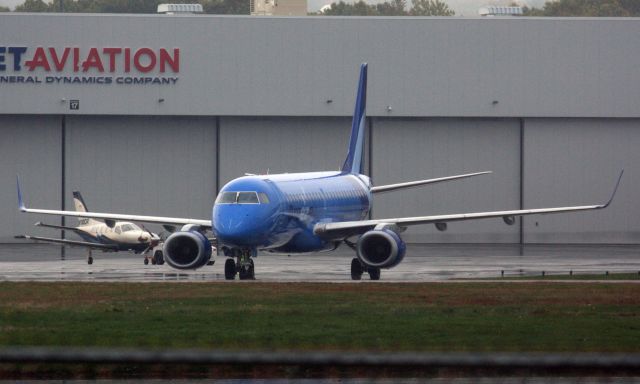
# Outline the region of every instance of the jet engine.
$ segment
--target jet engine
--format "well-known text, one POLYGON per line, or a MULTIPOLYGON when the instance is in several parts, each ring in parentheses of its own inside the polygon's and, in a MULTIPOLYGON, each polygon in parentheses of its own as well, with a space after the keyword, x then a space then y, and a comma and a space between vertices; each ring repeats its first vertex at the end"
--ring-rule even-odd
POLYGON ((212 254, 212 249, 210 241, 201 233, 194 229, 190 230, 176 232, 172 234, 165 240, 163 248, 164 257, 168 264, 173 267, 179 269, 196 269, 208 264, 212 254))
POLYGON ((367 267, 380 268, 392 268, 399 264, 403 259, 406 251, 406 246, 404 242, 397 233, 387 228, 371 230, 363 234, 358 240, 356 249, 359 260, 367 267))

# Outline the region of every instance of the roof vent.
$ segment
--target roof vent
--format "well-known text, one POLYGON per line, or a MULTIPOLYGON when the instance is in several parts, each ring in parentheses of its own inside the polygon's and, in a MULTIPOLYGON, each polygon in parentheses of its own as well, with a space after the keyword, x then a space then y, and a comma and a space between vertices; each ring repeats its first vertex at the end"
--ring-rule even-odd
POLYGON ((203 13, 203 8, 201 4, 159 4, 157 7, 157 13, 168 14, 186 14, 203 13))

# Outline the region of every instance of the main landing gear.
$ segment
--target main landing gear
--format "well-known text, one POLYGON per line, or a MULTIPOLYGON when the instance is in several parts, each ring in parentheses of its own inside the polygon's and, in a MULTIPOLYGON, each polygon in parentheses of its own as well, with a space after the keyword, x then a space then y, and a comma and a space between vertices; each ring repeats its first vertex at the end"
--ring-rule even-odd
POLYGON ((87 264, 89 264, 89 265, 93 264, 93 259, 91 249, 89 249, 88 253, 87 264))
POLYGON ((380 279, 381 272, 379 268, 367 267, 362 264, 358 258, 353 258, 351 264, 351 276, 352 280, 361 280, 362 276, 365 271, 369 274, 371 280, 375 281, 380 279))
POLYGON ((251 257, 253 252, 249 249, 233 249, 232 251, 235 255, 237 262, 231 257, 226 260, 224 269, 225 273, 225 280, 234 280, 237 273, 240 280, 255 280, 255 268, 253 259, 251 257))
POLYGON ((151 257, 147 255, 146 253, 143 261, 144 265, 148 265, 150 261, 152 265, 162 265, 164 264, 164 260, 163 253, 161 250, 156 250, 151 257))

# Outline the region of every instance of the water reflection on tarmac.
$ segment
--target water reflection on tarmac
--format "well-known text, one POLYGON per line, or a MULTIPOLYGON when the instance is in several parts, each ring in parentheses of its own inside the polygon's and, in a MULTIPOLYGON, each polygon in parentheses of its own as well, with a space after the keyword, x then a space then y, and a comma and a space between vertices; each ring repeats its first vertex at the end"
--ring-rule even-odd
MULTIPOLYGON (((639 272, 640 268, 640 246, 527 246, 522 251, 518 245, 409 245, 406 257, 400 265, 390 270, 383 270, 381 281, 412 282, 441 281, 462 278, 485 278, 500 277, 502 270, 507 275, 539 275, 543 270, 547 275, 572 273, 639 272)), ((122 281, 139 282, 162 281, 224 281, 223 267, 225 258, 221 256, 215 257, 216 264, 193 271, 178 271, 167 265, 144 265, 142 256, 124 252, 118 253, 93 252, 94 265, 86 264, 86 250, 75 248, 66 248, 62 259, 60 247, 47 245, 12 244, 0 246, 0 281, 122 281)), ((346 248, 334 252, 292 256, 263 254, 256 259, 256 279, 260 281, 306 282, 311 281, 350 282, 350 262, 355 253, 346 248)), ((366 273, 362 280, 367 280, 366 273)))

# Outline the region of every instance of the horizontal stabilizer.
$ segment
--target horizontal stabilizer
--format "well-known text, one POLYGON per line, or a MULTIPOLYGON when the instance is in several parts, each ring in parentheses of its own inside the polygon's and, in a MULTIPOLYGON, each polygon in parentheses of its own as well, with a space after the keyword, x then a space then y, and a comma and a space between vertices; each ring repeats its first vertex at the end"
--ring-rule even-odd
POLYGON ((89 248, 101 250, 106 251, 117 251, 119 250, 117 245, 102 244, 96 243, 61 239, 42 237, 26 235, 18 235, 14 237, 18 239, 23 239, 32 240, 38 242, 44 242, 48 243, 59 244, 89 248))
POLYGON ((76 231, 79 229, 75 227, 62 226, 58 225, 53 225, 40 222, 37 222, 33 225, 40 227, 52 228, 57 229, 65 230, 76 231))
POLYGON ((371 193, 380 193, 393 191, 401 189, 405 189, 410 188, 421 186, 429 184, 433 184, 460 179, 492 173, 492 171, 484 171, 482 172, 472 173, 431 179, 392 184, 379 186, 375 186, 371 188, 371 193))

